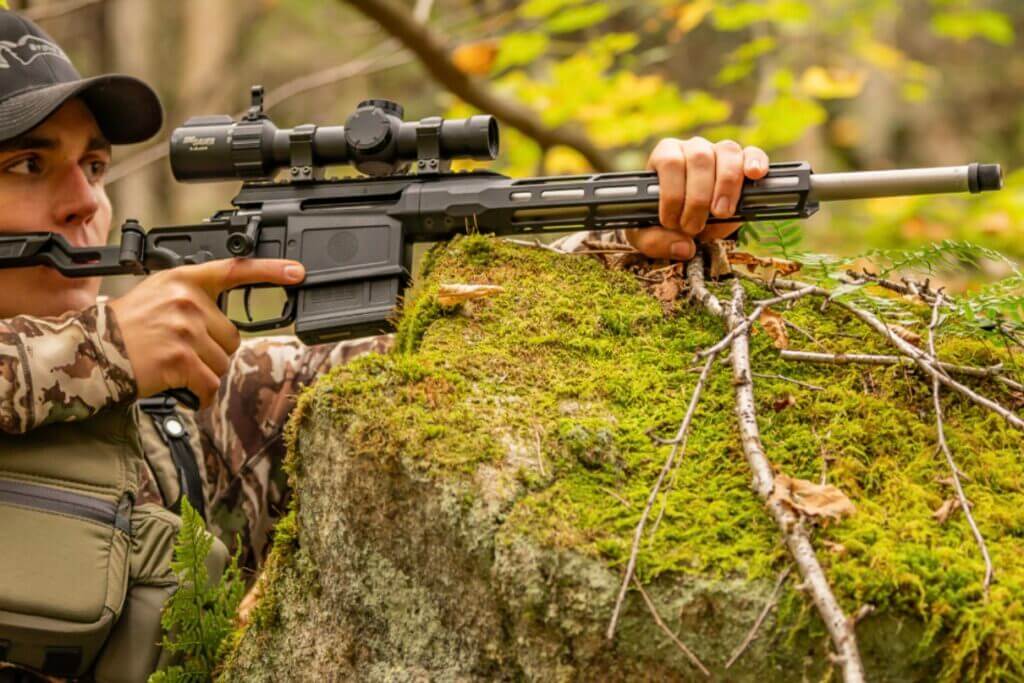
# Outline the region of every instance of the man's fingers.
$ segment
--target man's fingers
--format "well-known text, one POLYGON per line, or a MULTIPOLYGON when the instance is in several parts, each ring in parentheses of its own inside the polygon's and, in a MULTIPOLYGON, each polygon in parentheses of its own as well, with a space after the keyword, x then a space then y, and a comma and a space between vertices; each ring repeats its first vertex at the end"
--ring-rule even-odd
POLYGON ((703 227, 709 214, 715 179, 715 148, 707 139, 696 137, 684 141, 684 153, 686 157, 686 181, 685 198, 681 223, 681 230, 691 237, 698 234, 703 227))
POLYGON ((734 232, 743 223, 739 222, 733 222, 729 223, 722 223, 709 225, 697 236, 697 240, 703 243, 708 243, 718 239, 724 239, 734 232))
POLYGON ((715 176, 714 197, 711 208, 714 215, 719 218, 726 218, 733 215, 741 193, 744 179, 744 156, 743 151, 739 144, 731 140, 725 140, 715 144, 716 169, 715 176))
POLYGON ((304 268, 300 262, 282 259, 234 258, 217 260, 207 263, 182 268, 182 275, 205 291, 213 298, 223 291, 250 284, 264 283, 284 286, 298 284, 305 276, 304 268))
POLYGON ((758 147, 748 146, 743 149, 743 159, 744 175, 749 178, 754 179, 759 179, 763 177, 768 173, 769 167, 769 162, 768 155, 758 147))
POLYGON ((682 141, 668 138, 660 141, 648 159, 648 169, 653 170, 658 174, 659 186, 659 220, 664 227, 671 229, 679 228, 684 199, 686 179, 686 163, 682 141))
POLYGON ((219 378, 226 374, 230 364, 230 357, 220 345, 209 336, 202 335, 193 342, 193 348, 201 361, 207 367, 219 378))
POLYGON ((692 239, 676 231, 657 227, 633 229, 626 230, 626 236, 631 245, 650 258, 659 259, 688 260, 694 256, 696 248, 692 239))

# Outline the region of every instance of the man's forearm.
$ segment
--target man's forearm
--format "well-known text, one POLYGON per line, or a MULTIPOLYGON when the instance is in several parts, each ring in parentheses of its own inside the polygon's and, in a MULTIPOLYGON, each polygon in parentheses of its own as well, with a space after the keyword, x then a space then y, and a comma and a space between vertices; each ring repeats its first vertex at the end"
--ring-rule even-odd
POLYGON ((49 423, 87 419, 106 408, 136 398, 136 384, 117 322, 104 300, 84 310, 50 318, 23 316, 0 320, 0 432, 19 434, 49 423))

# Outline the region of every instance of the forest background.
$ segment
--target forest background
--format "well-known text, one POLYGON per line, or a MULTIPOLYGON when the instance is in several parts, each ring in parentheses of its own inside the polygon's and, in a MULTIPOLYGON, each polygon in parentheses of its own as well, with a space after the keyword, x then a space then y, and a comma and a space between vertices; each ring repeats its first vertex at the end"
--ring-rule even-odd
MULTIPOLYGON (((773 160, 808 160, 818 172, 998 162, 1007 174, 1005 191, 976 196, 897 198, 831 204, 801 226, 799 249, 851 256, 877 249, 911 249, 948 240, 968 241, 1024 260, 1024 53, 1018 41, 1024 22, 1024 4, 1018 0, 667 0, 586 2, 579 0, 402 0, 398 6, 444 45, 444 60, 468 78, 454 90, 434 78, 411 42, 395 40, 361 10, 379 4, 371 0, 9 0, 8 5, 35 19, 65 47, 84 75, 116 70, 142 77, 157 89, 168 112, 164 129, 154 141, 118 150, 108 180, 117 225, 128 216, 151 226, 199 220, 228 205, 238 184, 182 185, 173 180, 165 155, 170 131, 191 116, 243 112, 253 83, 266 86, 270 115, 279 126, 341 124, 359 101, 372 97, 399 100, 410 120, 432 115, 463 116, 476 112, 464 87, 525 106, 537 138, 504 124, 501 156, 490 168, 514 176, 581 173, 594 168, 579 144, 553 144, 571 139, 596 149, 611 170, 640 169, 658 138, 701 135, 713 140, 729 137, 765 148, 773 160)), ((1014 265, 995 259, 954 260, 938 277, 957 291, 1012 274, 1014 265)), ((125 290, 131 279, 107 282, 108 294, 125 290)))

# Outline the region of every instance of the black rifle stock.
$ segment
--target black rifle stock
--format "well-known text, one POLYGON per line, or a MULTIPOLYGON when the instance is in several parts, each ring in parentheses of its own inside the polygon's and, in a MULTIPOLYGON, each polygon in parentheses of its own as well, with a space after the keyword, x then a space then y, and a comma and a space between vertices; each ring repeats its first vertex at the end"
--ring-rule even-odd
MULTIPOLYGON (((302 284, 286 288, 287 300, 280 317, 252 322, 248 304, 251 288, 243 288, 248 321, 233 321, 242 331, 264 331, 294 324, 297 337, 309 345, 387 330, 397 301, 409 282, 414 243, 443 241, 472 230, 500 235, 657 226, 659 181, 652 171, 513 179, 489 171, 449 172, 450 160, 461 157, 492 159, 498 154, 498 125, 489 115, 448 121, 436 117, 404 123, 400 106, 380 99, 363 102, 343 127, 302 126, 280 131, 262 112, 262 90, 256 87, 250 112, 237 122, 226 116, 194 118, 172 134, 171 167, 179 181, 244 180, 233 209, 220 211, 202 223, 143 230, 135 220, 124 223, 120 245, 74 249, 57 233, 32 233, 0 235, 0 268, 48 265, 68 276, 142 274, 182 265, 235 257, 289 258, 304 263, 307 276, 302 284), (349 162, 369 177, 325 180, 324 166, 349 162), (280 168, 288 168, 284 181, 269 181, 280 168), (406 173, 407 165, 415 165, 417 174, 406 173)), ((708 223, 808 218, 822 201, 896 195, 993 190, 1001 188, 1001 171, 996 164, 814 175, 806 162, 772 164, 765 179, 746 182, 734 217, 708 219, 708 223)))

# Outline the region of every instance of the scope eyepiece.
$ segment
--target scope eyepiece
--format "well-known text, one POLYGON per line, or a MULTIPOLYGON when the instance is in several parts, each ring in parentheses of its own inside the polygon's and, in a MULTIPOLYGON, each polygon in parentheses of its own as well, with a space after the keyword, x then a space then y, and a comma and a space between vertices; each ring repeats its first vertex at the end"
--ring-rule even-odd
POLYGON ((398 103, 376 99, 362 101, 343 126, 302 126, 291 129, 280 129, 261 112, 262 90, 253 88, 254 104, 247 115, 237 121, 225 115, 194 117, 172 132, 170 144, 170 159, 174 178, 184 182, 270 179, 281 168, 291 167, 293 180, 312 180, 328 165, 350 164, 363 173, 379 176, 403 172, 414 162, 421 173, 446 171, 451 160, 461 158, 492 160, 498 156, 499 142, 498 124, 492 115, 478 115, 463 119, 442 119, 434 116, 414 123, 402 120, 404 110, 398 103))

